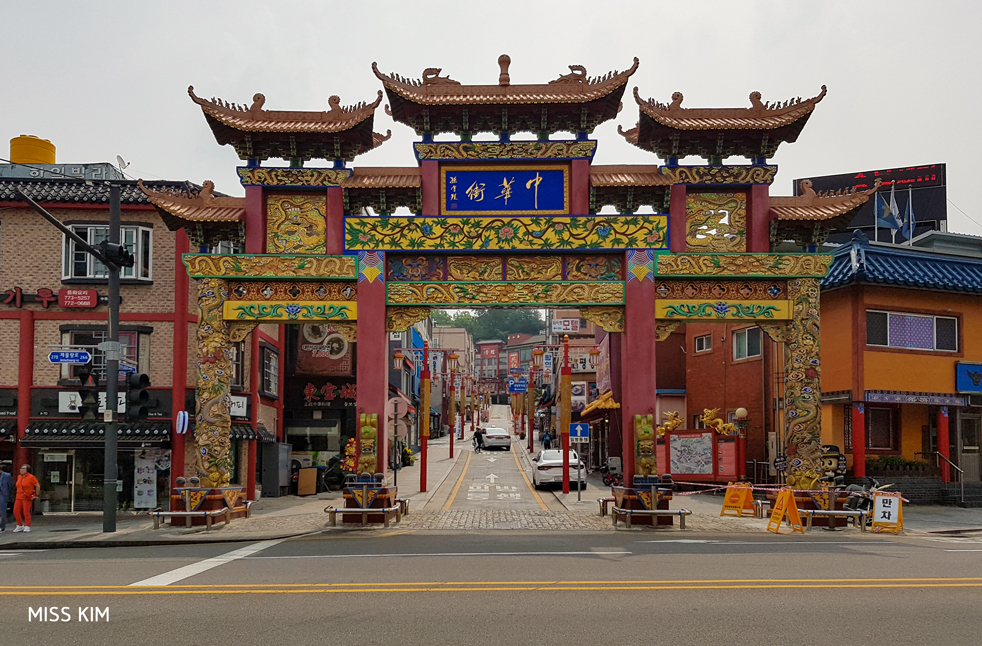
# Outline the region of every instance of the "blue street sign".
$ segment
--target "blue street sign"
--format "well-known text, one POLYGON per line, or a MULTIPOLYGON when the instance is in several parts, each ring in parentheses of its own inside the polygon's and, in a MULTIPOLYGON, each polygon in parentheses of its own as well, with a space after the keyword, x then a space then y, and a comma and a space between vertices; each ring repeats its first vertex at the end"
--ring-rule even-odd
POLYGON ((570 423, 570 438, 574 438, 578 437, 583 438, 589 438, 589 423, 570 423))
POLYGON ((134 373, 138 370, 135 367, 124 364, 119 364, 118 369, 120 373, 134 373))
POLYGON ((49 362, 53 364, 64 364, 81 365, 88 364, 91 360, 91 353, 84 351, 57 351, 49 353, 48 358, 49 362))
POLYGON ((528 385, 526 377, 513 378, 515 377, 508 377, 508 393, 526 393, 528 385))

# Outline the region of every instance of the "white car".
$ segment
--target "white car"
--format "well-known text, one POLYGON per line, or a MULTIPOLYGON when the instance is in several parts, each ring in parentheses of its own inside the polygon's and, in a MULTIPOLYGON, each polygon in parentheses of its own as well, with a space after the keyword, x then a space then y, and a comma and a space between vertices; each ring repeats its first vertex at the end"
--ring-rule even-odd
MULTIPOLYGON (((542 450, 532 461, 533 465, 532 479, 534 487, 537 489, 546 484, 561 484, 563 479, 563 459, 562 450, 542 450)), ((569 451, 569 481, 574 487, 577 480, 577 468, 579 468, 580 478, 586 481, 586 474, 584 466, 579 460, 576 451, 569 451)))
POLYGON ((488 426, 484 429, 483 442, 484 449, 499 448, 507 450, 511 450, 512 438, 504 428, 488 426))

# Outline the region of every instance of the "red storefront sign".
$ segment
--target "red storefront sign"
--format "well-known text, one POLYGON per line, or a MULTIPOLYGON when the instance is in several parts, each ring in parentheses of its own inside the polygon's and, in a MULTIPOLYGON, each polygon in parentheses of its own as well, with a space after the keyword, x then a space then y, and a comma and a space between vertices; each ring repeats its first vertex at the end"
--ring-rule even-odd
POLYGON ((58 303, 60 307, 67 308, 95 308, 98 304, 98 292, 94 289, 61 289, 58 293, 58 303))
POLYGON ((517 352, 510 352, 508 356, 508 363, 509 369, 516 369, 520 368, 520 354, 517 352))

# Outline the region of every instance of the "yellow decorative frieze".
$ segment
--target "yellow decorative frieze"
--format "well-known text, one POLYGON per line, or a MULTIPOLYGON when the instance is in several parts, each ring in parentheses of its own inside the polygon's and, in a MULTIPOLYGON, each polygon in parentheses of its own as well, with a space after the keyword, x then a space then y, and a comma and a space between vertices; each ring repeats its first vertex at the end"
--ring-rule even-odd
POLYGON ((267 302, 226 301, 223 306, 223 318, 228 320, 286 321, 357 320, 357 302, 303 301, 267 302))
POLYGON ((786 320, 791 318, 792 310, 792 302, 787 300, 751 301, 718 301, 696 300, 683 301, 669 300, 655 300, 655 319, 705 320, 736 319, 761 319, 786 320))

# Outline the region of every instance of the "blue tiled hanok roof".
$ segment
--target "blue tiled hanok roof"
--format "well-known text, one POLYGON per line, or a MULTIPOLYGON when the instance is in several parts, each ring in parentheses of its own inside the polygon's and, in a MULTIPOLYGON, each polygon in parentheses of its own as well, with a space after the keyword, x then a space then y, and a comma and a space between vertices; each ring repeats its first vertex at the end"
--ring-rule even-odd
POLYGON ((858 230, 850 242, 835 250, 833 261, 828 274, 822 281, 822 289, 832 289, 856 283, 882 284, 933 290, 967 293, 982 293, 982 260, 905 247, 872 245, 863 233, 858 230))
MULTIPOLYGON (((44 178, 42 179, 0 179, 0 202, 22 202, 17 190, 21 190, 32 199, 40 203, 70 203, 109 204, 109 185, 105 180, 59 179, 44 178)), ((115 181, 121 187, 120 204, 141 204, 150 205, 149 198, 138 188, 135 180, 115 181)), ((187 181, 147 181, 143 183, 149 188, 157 190, 166 189, 185 191, 193 195, 201 191, 201 186, 187 181)))

